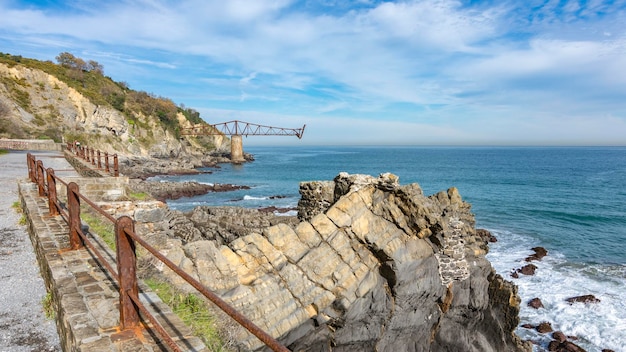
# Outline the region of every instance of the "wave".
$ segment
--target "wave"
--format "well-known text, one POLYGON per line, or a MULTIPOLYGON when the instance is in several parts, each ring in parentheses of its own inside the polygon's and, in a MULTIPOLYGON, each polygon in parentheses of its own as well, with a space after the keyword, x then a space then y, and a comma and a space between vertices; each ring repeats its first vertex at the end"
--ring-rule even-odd
MULTIPOLYGON (((505 231, 491 230, 499 241, 490 245, 490 252, 487 256, 498 273, 508 280, 512 280, 519 288, 519 294, 522 300, 520 311, 521 324, 537 325, 545 321, 550 322, 555 331, 561 331, 565 334, 577 336, 579 340, 575 343, 588 350, 600 350, 605 348, 619 350, 626 344, 626 270, 626 265, 584 264, 572 262, 557 250, 548 248, 548 256, 539 261, 532 261, 538 267, 534 276, 521 275, 517 280, 510 277, 511 271, 526 265, 525 258, 533 253, 530 248, 540 245, 532 238, 505 231), (566 298, 589 294, 593 295, 601 301, 593 304, 574 303, 569 305, 566 298), (545 308, 535 309, 528 306, 527 302, 536 297, 540 298, 545 308)), ((517 332, 521 337, 535 342, 545 348, 550 341, 550 334, 539 334, 536 330, 519 327, 517 332)))
POLYGON ((244 195, 243 200, 267 200, 271 198, 269 197, 257 197, 248 195, 244 195))

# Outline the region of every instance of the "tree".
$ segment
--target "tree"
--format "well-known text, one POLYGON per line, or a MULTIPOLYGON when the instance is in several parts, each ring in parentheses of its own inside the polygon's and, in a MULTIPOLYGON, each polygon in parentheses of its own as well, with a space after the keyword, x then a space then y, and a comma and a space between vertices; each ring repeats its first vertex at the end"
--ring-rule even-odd
POLYGON ((57 62, 62 66, 71 69, 80 70, 82 71, 86 65, 85 61, 80 58, 76 57, 72 54, 68 52, 61 52, 56 58, 57 62))
POLYGON ((103 65, 99 64, 98 62, 93 60, 89 60, 88 63, 88 67, 87 71, 93 72, 98 74, 103 75, 104 73, 103 65))
POLYGON ((94 60, 90 60, 86 62, 82 59, 68 52, 61 52, 56 58, 57 62, 62 66, 70 69, 80 71, 93 72, 98 74, 103 75, 104 73, 103 65, 94 60))

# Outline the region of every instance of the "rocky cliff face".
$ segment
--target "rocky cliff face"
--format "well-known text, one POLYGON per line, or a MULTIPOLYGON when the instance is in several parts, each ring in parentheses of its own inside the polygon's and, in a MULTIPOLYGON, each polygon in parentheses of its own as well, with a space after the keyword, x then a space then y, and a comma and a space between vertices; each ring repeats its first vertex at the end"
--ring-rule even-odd
MULTIPOLYGON (((18 65, 11 66, 0 62, 0 121, 4 128, 0 128, 0 138, 38 138, 42 136, 54 137, 60 143, 62 138, 70 136, 78 138, 91 147, 112 153, 116 153, 125 158, 166 158, 184 156, 195 156, 199 158, 207 155, 208 149, 192 138, 181 140, 161 124, 158 117, 144 115, 137 111, 127 110, 123 113, 108 105, 98 105, 56 77, 41 70, 18 65), (134 116, 132 122, 127 116, 134 116)), ((229 141, 224 135, 205 137, 216 151, 228 151, 230 147, 229 141)), ((191 123, 180 112, 177 116, 179 126, 192 127, 191 123)))
MULTIPOLYGON (((377 177, 341 174, 334 181, 301 183, 300 221, 278 223, 259 218, 248 226, 224 226, 232 216, 221 217, 207 209, 198 209, 186 217, 170 217, 165 224, 151 226, 151 233, 169 232, 168 236, 151 238, 176 263, 294 351, 531 351, 529 344, 521 341, 513 332, 517 325, 520 300, 515 286, 498 276, 484 256, 488 248, 484 240, 476 234, 470 205, 463 201, 455 187, 426 198, 417 184, 400 186, 395 175, 385 174, 377 177)), ((261 343, 243 331, 235 331, 236 339, 246 349, 263 350, 261 343)), ((183 283, 171 276, 172 281, 184 287, 183 283)), ((234 215, 241 222, 245 215, 234 215)))

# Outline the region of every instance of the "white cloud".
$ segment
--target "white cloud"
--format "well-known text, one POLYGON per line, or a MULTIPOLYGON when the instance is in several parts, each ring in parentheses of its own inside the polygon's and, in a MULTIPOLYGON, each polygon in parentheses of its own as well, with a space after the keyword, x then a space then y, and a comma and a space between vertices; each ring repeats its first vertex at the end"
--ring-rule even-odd
MULTIPOLYGON (((306 116, 309 121, 345 121, 337 128, 346 128, 354 121, 363 121, 354 133, 385 132, 389 141, 410 140, 413 134, 423 141, 441 140, 475 142, 499 136, 514 139, 507 129, 527 133, 527 138, 558 133, 550 124, 533 123, 529 128, 527 116, 540 116, 547 121, 567 121, 600 137, 600 133, 624 132, 626 81, 626 40, 624 0, 611 3, 600 1, 507 1, 496 4, 438 0, 383 2, 349 10, 347 3, 305 3, 285 0, 233 1, 189 1, 174 2, 147 0, 139 2, 80 2, 73 11, 49 11, 15 3, 0 2, 0 43, 31 52, 53 51, 52 58, 62 50, 95 57, 116 80, 130 81, 132 88, 156 87, 156 94, 168 96, 189 106, 217 106, 232 115, 238 109, 253 119, 252 110, 270 115, 306 116), (615 129, 589 128, 593 119, 614 125, 615 129), (324 13, 319 10, 338 8, 342 10, 324 13)), ((583 139, 571 127, 569 134, 583 139)))

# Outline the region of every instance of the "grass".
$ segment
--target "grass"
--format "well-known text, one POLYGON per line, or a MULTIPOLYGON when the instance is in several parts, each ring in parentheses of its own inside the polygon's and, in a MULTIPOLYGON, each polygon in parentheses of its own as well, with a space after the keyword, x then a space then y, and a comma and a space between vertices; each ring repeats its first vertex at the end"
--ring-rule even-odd
POLYGON ((89 227, 89 231, 93 234, 99 235, 102 239, 112 250, 116 250, 116 245, 114 224, 109 221, 104 219, 99 215, 95 213, 88 210, 81 210, 81 220, 85 222, 89 227))
POLYGON ((149 278, 144 281, 160 298, 163 302, 167 304, 179 318, 192 329, 193 333, 201 338, 210 351, 230 351, 221 339, 215 316, 211 312, 208 305, 202 300, 195 295, 190 293, 183 293, 168 283, 161 280, 149 278))
POLYGON ((13 202, 11 207, 18 213, 22 213, 23 212, 20 201, 16 201, 14 202, 13 202))
POLYGON ((45 316, 47 319, 52 320, 55 318, 55 311, 53 305, 52 293, 48 292, 47 293, 43 298, 41 302, 45 316))
POLYGON ((151 198, 151 197, 148 193, 142 192, 130 192, 129 195, 130 198, 134 200, 136 200, 143 201, 151 198))
POLYGON ((0 149, 0 155, 7 154, 8 154, 8 151, 4 149, 0 149))
POLYGON ((18 221, 18 224, 23 226, 26 225, 27 225, 27 220, 26 216, 23 212, 23 210, 19 201, 14 201, 11 206, 18 214, 22 214, 22 215, 18 221))

